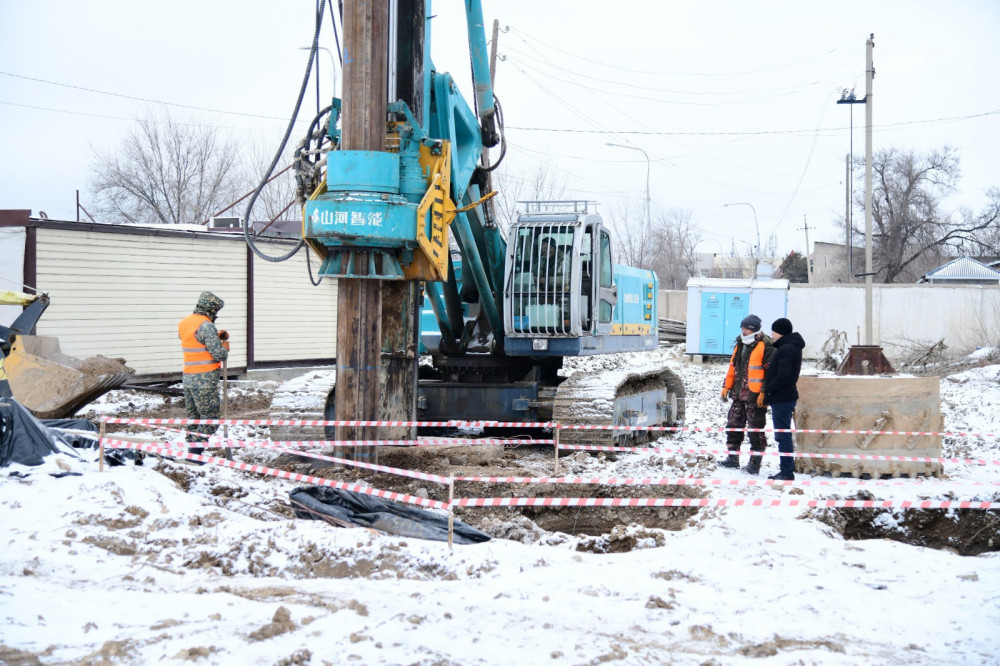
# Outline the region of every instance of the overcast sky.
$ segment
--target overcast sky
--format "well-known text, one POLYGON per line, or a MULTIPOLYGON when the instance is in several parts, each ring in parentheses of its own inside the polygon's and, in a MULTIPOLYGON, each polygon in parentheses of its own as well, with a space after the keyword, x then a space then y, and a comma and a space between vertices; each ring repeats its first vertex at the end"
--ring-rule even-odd
MULTIPOLYGON (((703 251, 745 252, 755 242, 754 209, 762 242, 775 234, 780 252, 805 249, 804 219, 809 224, 811 241, 840 241, 845 198, 845 156, 849 149, 850 106, 835 104, 843 87, 864 95, 865 40, 875 33, 874 146, 923 152, 952 145, 961 157, 962 179, 948 206, 982 208, 986 189, 1000 185, 995 161, 1000 152, 1000 38, 1000 3, 990 0, 964 0, 947 3, 913 0, 822 3, 784 1, 634 2, 483 0, 488 28, 497 17, 501 26, 496 91, 504 107, 511 169, 527 175, 542 164, 567 186, 567 196, 597 200, 606 208, 630 200, 642 211, 648 163, 640 150, 607 146, 609 142, 632 146, 648 153, 653 207, 688 209, 704 234, 703 251)), ((254 137, 276 146, 298 91, 313 29, 313 0, 174 1, 168 4, 112 0, 0 2, 0 208, 27 208, 59 219, 75 219, 75 189, 85 206, 93 202, 90 171, 94 152, 112 150, 143 113, 166 111, 187 122, 217 125, 238 137, 254 137)), ((462 2, 439 0, 434 7, 433 56, 438 69, 451 71, 467 92, 469 72, 462 2)), ((854 108, 854 153, 864 153, 864 105, 854 108)), ((331 58, 322 54, 323 100, 332 95, 331 58)), ((335 51, 334 35, 327 21, 320 42, 335 51)), ((311 90, 304 111, 316 108, 311 90)))

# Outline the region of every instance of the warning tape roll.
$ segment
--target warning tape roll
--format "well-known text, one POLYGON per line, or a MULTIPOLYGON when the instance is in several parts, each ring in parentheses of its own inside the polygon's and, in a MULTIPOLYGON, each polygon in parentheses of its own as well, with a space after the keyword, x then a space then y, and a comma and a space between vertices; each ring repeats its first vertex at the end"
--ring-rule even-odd
POLYGON ((286 471, 269 467, 198 454, 155 445, 104 439, 103 444, 109 448, 120 448, 141 450, 173 457, 205 462, 249 472, 264 474, 300 482, 326 486, 416 505, 445 510, 449 508, 449 503, 411 495, 334 481, 320 477, 286 471))

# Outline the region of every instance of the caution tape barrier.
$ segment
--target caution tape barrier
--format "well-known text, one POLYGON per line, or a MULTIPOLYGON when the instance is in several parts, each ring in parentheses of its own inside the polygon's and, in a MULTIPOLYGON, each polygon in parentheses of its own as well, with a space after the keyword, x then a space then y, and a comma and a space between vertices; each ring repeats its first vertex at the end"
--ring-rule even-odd
POLYGON ((268 475, 300 482, 316 484, 431 508, 448 510, 449 503, 364 486, 333 481, 325 478, 282 470, 265 466, 227 460, 223 458, 190 453, 181 450, 150 444, 104 439, 101 444, 108 448, 133 449, 178 458, 210 463, 243 471, 268 475))
POLYGON ((206 445, 213 448, 236 448, 272 444, 292 448, 304 448, 327 447, 345 448, 367 446, 387 447, 392 446, 418 447, 469 446, 508 446, 531 445, 550 445, 555 443, 556 439, 531 439, 515 438, 511 439, 485 438, 470 439, 466 438, 434 438, 415 440, 239 440, 172 428, 161 427, 157 430, 195 436, 201 438, 208 437, 206 441, 188 442, 186 446, 202 447, 206 445))
MULTIPOLYGON (((979 458, 973 459, 933 457, 875 455, 865 454, 848 454, 804 452, 784 453, 776 451, 753 451, 752 455, 773 456, 781 456, 797 458, 813 458, 913 462, 929 462, 986 465, 991 464, 1000 465, 1000 460, 979 458)), ((729 454, 728 449, 722 448, 713 449, 707 448, 659 447, 622 447, 599 445, 574 445, 559 443, 559 450, 572 450, 622 452, 677 452, 701 454, 729 454)))
POLYGON ((934 486, 1000 486, 1000 482, 983 482, 960 480, 932 480, 921 477, 915 479, 897 480, 825 479, 814 480, 808 479, 782 480, 760 479, 727 479, 683 477, 679 478, 636 478, 564 477, 494 477, 456 476, 450 478, 456 482, 523 484, 620 485, 728 487, 757 486, 761 487, 772 486, 833 486, 851 488, 862 486, 905 486, 911 488, 929 487, 926 492, 935 492, 934 486))
POLYGON ((337 426, 370 427, 471 427, 534 428, 585 431, 597 431, 610 430, 618 432, 718 432, 818 434, 864 434, 908 436, 999 438, 1000 433, 978 433, 954 431, 935 432, 831 429, 799 429, 702 427, 690 426, 646 426, 561 424, 554 422, 453 421, 357 421, 291 420, 197 419, 147 419, 103 417, 99 421, 109 424, 170 425, 246 425, 269 426, 337 426))
POLYGON ((451 506, 470 507, 517 507, 534 506, 557 507, 714 507, 779 507, 784 506, 810 508, 903 508, 926 509, 1000 509, 1000 502, 907 500, 840 500, 756 499, 624 498, 550 498, 470 498, 454 499, 451 506))
MULTIPOLYGON (((265 448, 293 454, 297 456, 311 458, 346 466, 359 468, 422 480, 430 481, 447 485, 451 483, 450 477, 379 465, 377 464, 334 457, 306 451, 291 450, 269 442, 254 444, 255 448, 265 448)), ((192 446, 199 448, 213 448, 210 443, 180 443, 176 446, 171 443, 154 443, 142 443, 151 446, 172 447, 172 450, 185 450, 192 446)), ((122 448, 119 444, 135 444, 127 441, 106 438, 102 441, 110 448, 122 448)))

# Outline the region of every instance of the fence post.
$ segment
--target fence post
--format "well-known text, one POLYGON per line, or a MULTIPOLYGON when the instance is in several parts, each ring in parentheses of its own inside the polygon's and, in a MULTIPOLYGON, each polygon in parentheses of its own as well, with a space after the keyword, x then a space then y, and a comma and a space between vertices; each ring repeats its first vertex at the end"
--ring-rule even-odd
POLYGON ((453 535, 454 513, 453 507, 454 491, 454 479, 450 479, 448 486, 448 497, 449 501, 448 514, 448 544, 450 553, 453 549, 453 535))
POLYGON ((106 428, 106 424, 102 421, 100 425, 99 438, 99 472, 104 472, 104 441, 106 428))
POLYGON ((553 475, 558 477, 559 471, 559 440, 560 424, 556 423, 553 429, 554 443, 554 470, 553 475))

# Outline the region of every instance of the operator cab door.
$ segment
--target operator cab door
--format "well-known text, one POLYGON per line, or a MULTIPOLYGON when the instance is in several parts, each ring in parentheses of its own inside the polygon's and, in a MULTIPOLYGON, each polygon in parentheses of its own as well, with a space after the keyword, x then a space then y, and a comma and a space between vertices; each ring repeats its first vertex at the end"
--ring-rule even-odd
POLYGON ((599 224, 593 227, 596 236, 595 240, 594 255, 596 262, 596 278, 594 282, 595 297, 592 301, 597 303, 596 331, 598 335, 605 335, 610 334, 612 329, 614 308, 617 302, 617 287, 614 283, 614 277, 610 234, 599 224))

